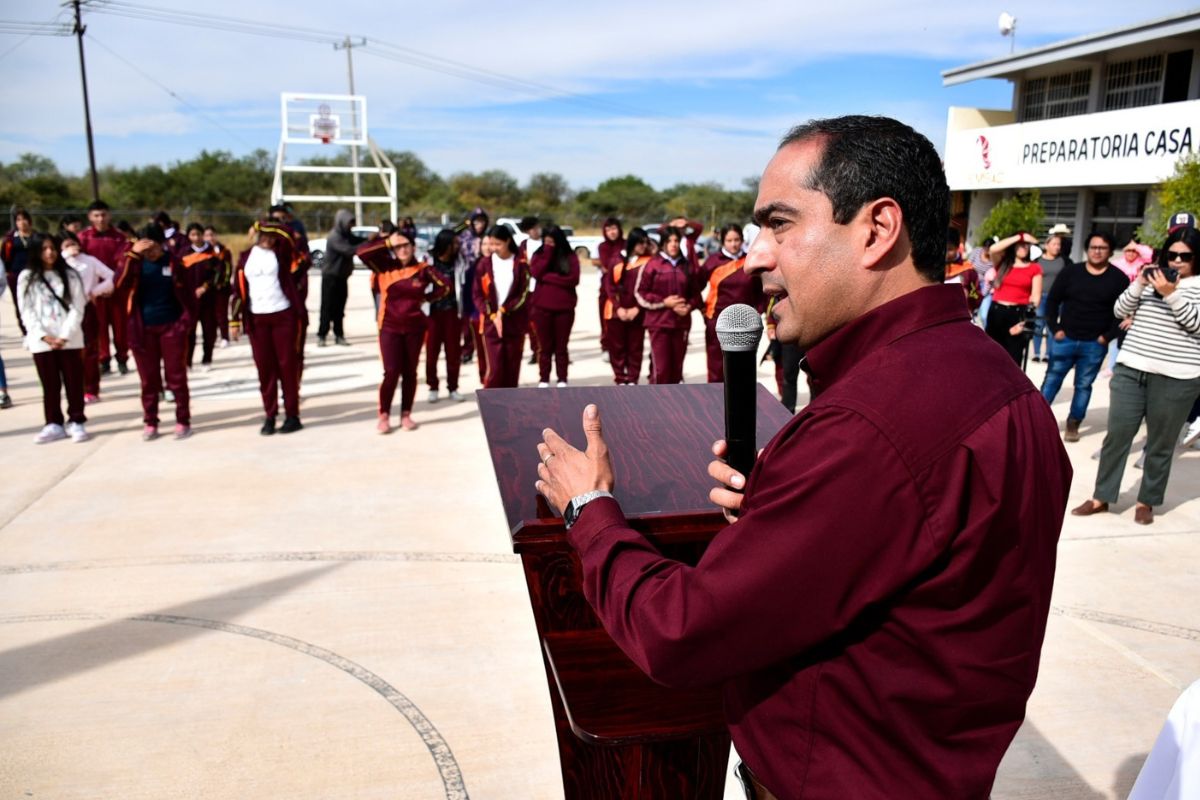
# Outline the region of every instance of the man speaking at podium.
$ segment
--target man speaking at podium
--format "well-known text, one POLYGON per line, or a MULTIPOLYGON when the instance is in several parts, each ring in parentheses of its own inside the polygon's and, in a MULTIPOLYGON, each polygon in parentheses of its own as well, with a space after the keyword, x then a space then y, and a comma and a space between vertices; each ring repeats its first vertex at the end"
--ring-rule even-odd
POLYGON ((584 410, 587 452, 577 451, 551 430, 544 433, 537 489, 567 517, 570 541, 581 557, 585 592, 613 639, 652 678, 668 686, 723 684, 725 713, 751 796, 787 798, 987 798, 999 763, 1021 722, 1036 678, 1071 470, 1050 408, 1005 352, 973 326, 960 287, 942 285, 949 192, 938 155, 927 139, 894 119, 854 116, 809 122, 788 133, 762 176, 754 216, 762 230, 748 253, 746 267, 776 299, 777 338, 803 347, 814 398, 764 449, 747 479, 719 460, 711 463, 712 499, 737 520, 717 535, 696 567, 665 558, 626 522, 610 492, 615 482, 596 406, 584 410))

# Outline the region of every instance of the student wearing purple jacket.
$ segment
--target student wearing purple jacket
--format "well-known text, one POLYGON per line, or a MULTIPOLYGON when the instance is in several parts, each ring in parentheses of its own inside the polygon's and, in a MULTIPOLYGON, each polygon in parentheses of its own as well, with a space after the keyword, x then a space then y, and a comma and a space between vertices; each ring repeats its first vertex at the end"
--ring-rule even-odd
POLYGON ((569 358, 568 343, 574 320, 577 301, 576 288, 580 279, 580 265, 578 257, 572 251, 565 233, 557 226, 552 226, 543 233, 542 244, 531 259, 531 274, 537 285, 532 300, 531 326, 538 332, 539 388, 548 388, 553 357, 558 387, 565 387, 567 383, 569 358))
POLYGON ((1035 683, 1051 600, 1056 553, 1072 472, 1052 411, 1012 359, 973 324, 960 286, 942 284, 950 196, 938 153, 926 138, 894 119, 859 116, 814 121, 790 131, 761 177, 754 220, 763 228, 748 253, 746 268, 774 299, 778 340, 803 347, 814 399, 772 438, 746 477, 719 459, 709 465, 713 502, 737 519, 716 535, 694 566, 665 557, 650 539, 629 527, 612 492, 621 488, 603 437, 599 408, 590 404, 582 414, 588 452, 580 452, 551 430, 544 434, 535 488, 563 513, 569 542, 579 554, 584 593, 614 642, 655 681, 668 686, 720 685, 742 778, 757 796, 817 800, 856 798, 987 798, 1035 683))
POLYGON ((689 261, 682 251, 683 232, 677 228, 665 227, 662 234, 660 252, 639 272, 635 292, 638 303, 646 311, 644 324, 649 333, 653 366, 652 384, 682 383, 691 312, 701 304, 696 292, 696 281, 689 261))

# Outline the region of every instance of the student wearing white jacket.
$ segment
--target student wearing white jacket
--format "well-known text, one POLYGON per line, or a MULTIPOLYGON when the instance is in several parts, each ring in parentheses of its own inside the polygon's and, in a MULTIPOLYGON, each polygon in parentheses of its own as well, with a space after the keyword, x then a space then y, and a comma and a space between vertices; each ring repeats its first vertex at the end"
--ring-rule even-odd
POLYGON ((98 403, 100 396, 100 366, 99 343, 100 324, 96 304, 97 299, 111 297, 114 287, 114 271, 97 258, 81 251, 80 241, 69 236, 62 241, 62 254, 68 265, 77 270, 83 281, 84 292, 87 303, 82 326, 84 341, 84 404, 98 403))
POLYGON ((83 374, 83 342, 82 325, 86 304, 84 281, 78 272, 67 265, 61 254, 61 239, 51 235, 36 234, 31 238, 28 263, 19 275, 16 292, 20 314, 26 328, 25 346, 31 352, 43 389, 43 402, 46 425, 35 439, 35 443, 43 444, 70 436, 75 442, 85 442, 89 437, 84 427, 83 374), (65 387, 67 398, 67 422, 65 429, 60 396, 65 387))

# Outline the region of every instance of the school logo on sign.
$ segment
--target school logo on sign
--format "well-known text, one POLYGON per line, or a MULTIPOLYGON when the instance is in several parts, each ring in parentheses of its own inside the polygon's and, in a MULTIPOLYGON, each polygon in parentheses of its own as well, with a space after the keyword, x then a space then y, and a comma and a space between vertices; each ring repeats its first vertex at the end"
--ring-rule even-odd
POLYGON ((991 170, 991 163, 989 155, 989 151, 990 147, 989 142, 986 136, 981 135, 976 139, 980 146, 980 156, 985 170, 991 170))

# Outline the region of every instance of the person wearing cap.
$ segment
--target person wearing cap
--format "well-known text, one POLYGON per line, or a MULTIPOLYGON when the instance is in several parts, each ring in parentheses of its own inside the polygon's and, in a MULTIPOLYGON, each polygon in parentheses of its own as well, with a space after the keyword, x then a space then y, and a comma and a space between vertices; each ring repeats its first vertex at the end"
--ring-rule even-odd
POLYGON ((1070 230, 1065 224, 1059 223, 1051 227, 1044 243, 1042 255, 1036 260, 1043 271, 1043 292, 1038 300, 1037 315, 1032 342, 1032 361, 1039 362, 1049 359, 1049 344, 1043 344, 1047 341, 1046 318, 1046 305, 1049 290, 1056 278, 1071 261, 1065 239, 1070 236, 1070 230))
POLYGON ((125 252, 116 290, 129 296, 128 339, 140 379, 145 441, 158 439, 158 409, 164 376, 167 389, 173 393, 176 423, 174 432, 176 440, 191 436, 190 399, 186 363, 188 335, 198 314, 199 272, 183 268, 177 257, 167 251, 165 234, 158 225, 150 224, 141 231, 140 238, 125 252))
POLYGON ((283 396, 285 420, 278 432, 286 434, 301 430, 299 403, 300 364, 297 343, 303 339, 303 300, 299 280, 307 262, 296 251, 294 239, 289 229, 273 220, 262 220, 251 228, 252 246, 241 254, 233 275, 234 310, 231 332, 236 340, 243 327, 249 338, 257 372, 265 417, 260 433, 266 437, 275 433, 281 386, 283 396))

